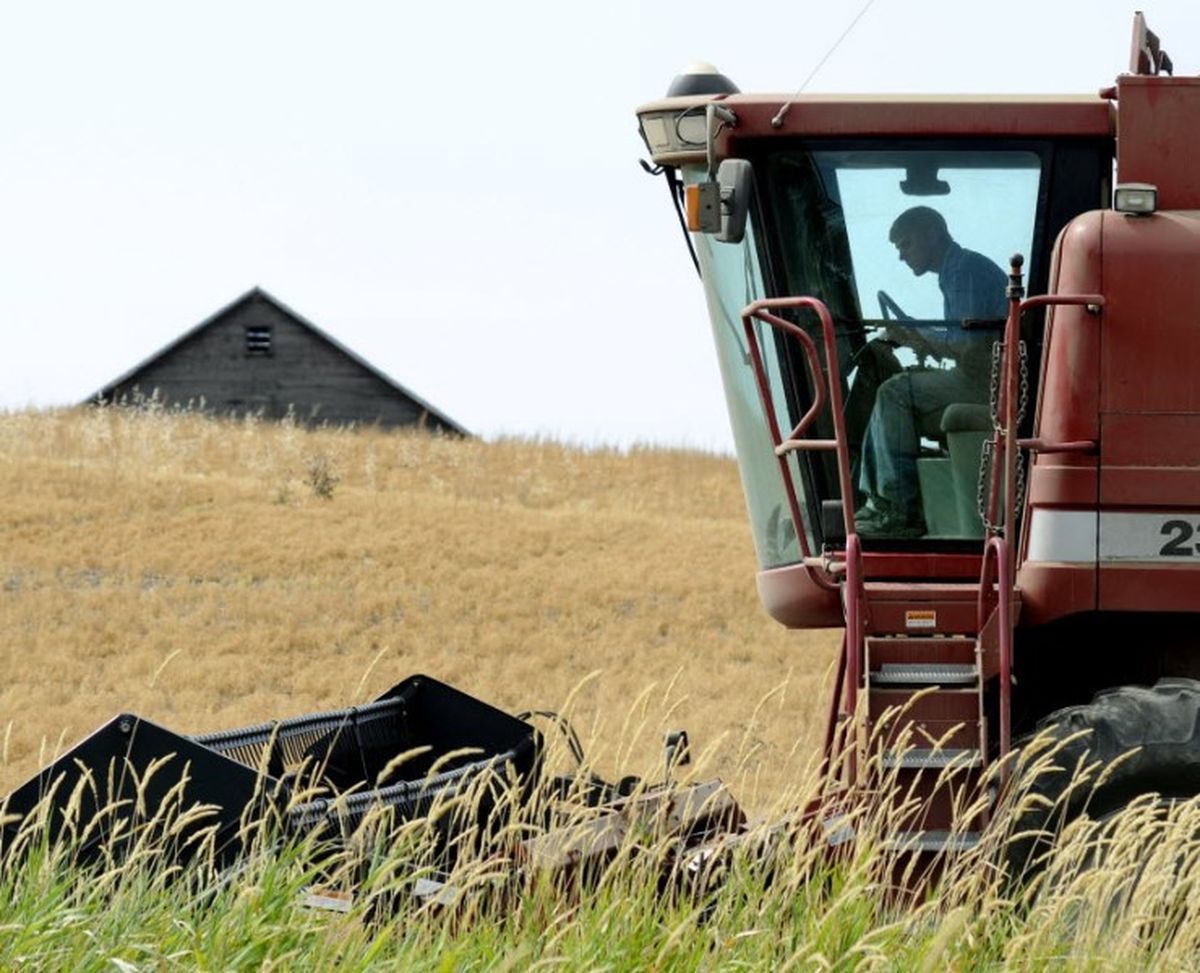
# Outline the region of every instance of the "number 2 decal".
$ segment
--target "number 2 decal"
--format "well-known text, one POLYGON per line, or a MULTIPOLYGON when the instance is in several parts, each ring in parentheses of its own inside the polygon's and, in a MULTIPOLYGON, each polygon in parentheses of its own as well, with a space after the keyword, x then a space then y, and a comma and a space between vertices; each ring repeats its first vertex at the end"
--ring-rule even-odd
POLYGON ((1196 552, 1195 548, 1188 545, 1195 533, 1194 528, 1188 521, 1173 519, 1163 523, 1160 530, 1161 535, 1174 535, 1159 551, 1160 556, 1194 556, 1196 552))

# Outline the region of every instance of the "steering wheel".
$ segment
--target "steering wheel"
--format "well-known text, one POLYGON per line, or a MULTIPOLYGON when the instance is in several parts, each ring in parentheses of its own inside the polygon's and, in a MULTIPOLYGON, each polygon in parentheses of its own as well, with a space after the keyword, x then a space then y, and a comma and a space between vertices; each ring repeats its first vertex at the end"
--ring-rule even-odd
POLYGON ((912 320, 911 315, 907 314, 886 291, 879 290, 877 294, 881 315, 884 320, 912 320))
MULTIPOLYGON (((918 356, 918 367, 928 367, 928 359, 933 358, 936 362, 941 356, 922 340, 918 334, 911 329, 906 329, 909 333, 906 340, 902 341, 889 337, 875 339, 888 344, 893 348, 908 347, 918 356)), ((886 321, 912 321, 912 316, 906 313, 886 291, 880 290, 877 295, 882 318, 886 321)))

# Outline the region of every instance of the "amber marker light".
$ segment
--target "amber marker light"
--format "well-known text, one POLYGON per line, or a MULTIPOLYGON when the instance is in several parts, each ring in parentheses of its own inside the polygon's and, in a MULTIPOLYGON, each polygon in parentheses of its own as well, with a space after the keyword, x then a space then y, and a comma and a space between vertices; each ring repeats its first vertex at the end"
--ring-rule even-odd
POLYGON ((686 221, 689 231, 700 232, 700 194, 698 185, 693 184, 685 187, 684 192, 686 221))
POLYGON ((715 182, 704 182, 685 186, 684 191, 685 215, 688 229, 694 232, 715 233, 721 230, 721 214, 720 209, 721 199, 720 186, 715 182))

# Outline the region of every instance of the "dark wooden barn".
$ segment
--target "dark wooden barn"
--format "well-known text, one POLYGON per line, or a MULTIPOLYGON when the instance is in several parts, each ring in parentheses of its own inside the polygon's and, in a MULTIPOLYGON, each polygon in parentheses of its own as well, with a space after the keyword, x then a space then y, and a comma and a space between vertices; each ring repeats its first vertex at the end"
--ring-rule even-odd
POLYGON ((290 414, 303 424, 376 424, 386 427, 417 425, 450 434, 469 435, 465 429, 261 289, 255 288, 180 336, 176 340, 96 393, 88 402, 127 403, 152 398, 168 406, 188 406, 221 415, 256 414, 268 419, 281 419, 290 414))

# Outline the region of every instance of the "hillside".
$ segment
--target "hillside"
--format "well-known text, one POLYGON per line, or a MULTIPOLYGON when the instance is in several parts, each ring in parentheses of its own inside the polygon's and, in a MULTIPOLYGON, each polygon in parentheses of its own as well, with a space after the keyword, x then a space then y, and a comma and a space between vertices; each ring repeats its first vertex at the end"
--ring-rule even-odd
POLYGON ((5 792, 37 770, 53 752, 120 711, 131 711, 189 733, 368 700, 408 675, 423 671, 508 710, 567 707, 595 761, 610 772, 657 772, 664 729, 688 728, 696 751, 711 751, 699 770, 736 781, 746 804, 768 803, 811 758, 818 745, 836 633, 787 633, 765 616, 754 593, 754 562, 735 465, 731 459, 674 450, 588 451, 553 443, 459 441, 398 432, 317 430, 165 413, 87 410, 0 415, 0 708, 5 729, 0 788, 5 792))

